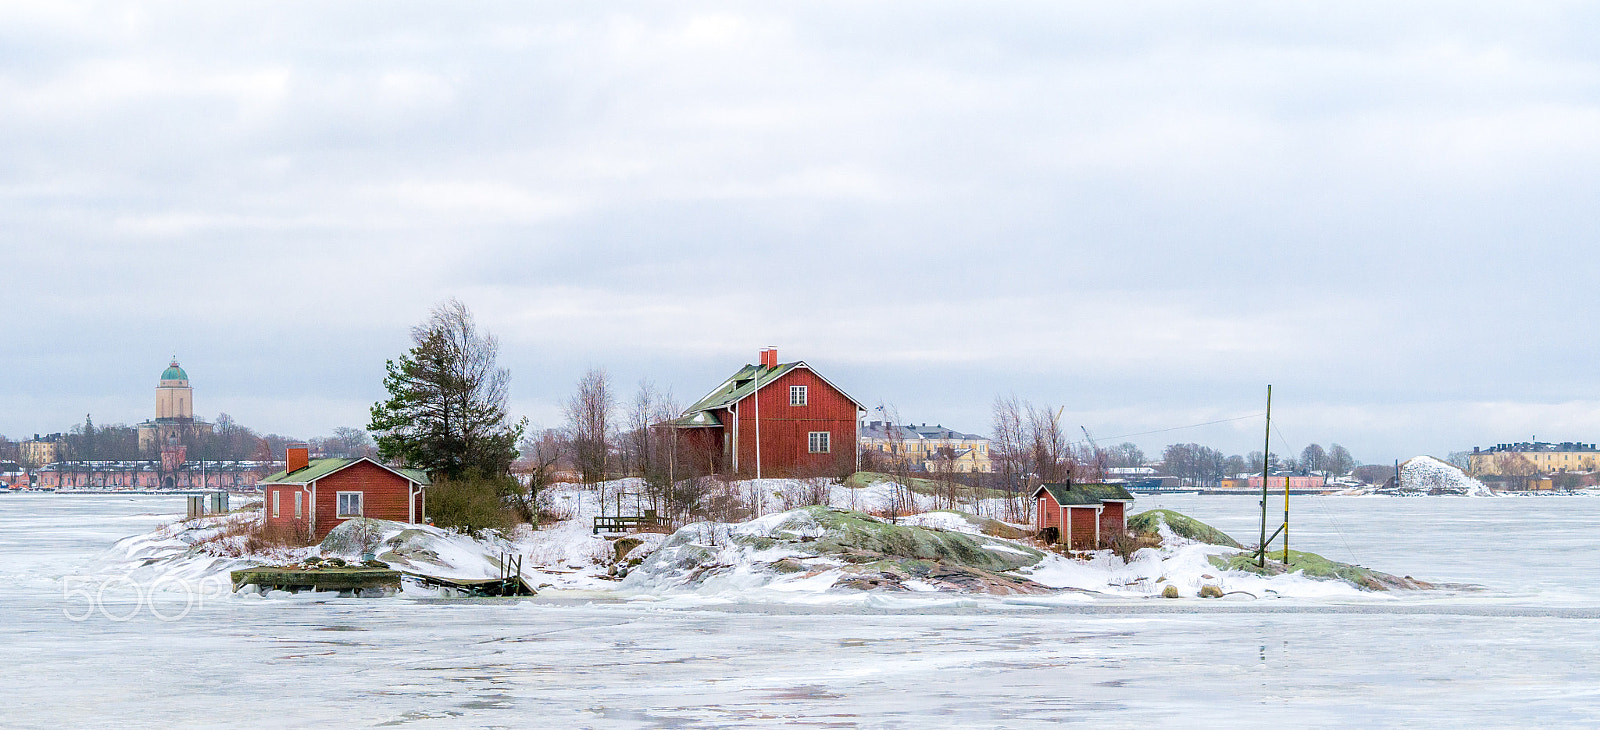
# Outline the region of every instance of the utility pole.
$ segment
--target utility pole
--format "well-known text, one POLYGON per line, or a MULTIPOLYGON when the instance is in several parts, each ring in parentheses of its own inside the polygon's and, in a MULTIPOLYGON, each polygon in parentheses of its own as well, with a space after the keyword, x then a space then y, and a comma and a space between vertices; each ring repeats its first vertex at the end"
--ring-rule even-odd
POLYGON ((1265 529, 1267 510, 1266 502, 1268 490, 1270 460, 1270 435, 1271 431, 1270 414, 1272 385, 1267 386, 1267 403, 1263 461, 1263 481, 1261 503, 1261 511, 1260 536, 1258 565, 1264 570, 1266 562, 1267 538, 1265 529))

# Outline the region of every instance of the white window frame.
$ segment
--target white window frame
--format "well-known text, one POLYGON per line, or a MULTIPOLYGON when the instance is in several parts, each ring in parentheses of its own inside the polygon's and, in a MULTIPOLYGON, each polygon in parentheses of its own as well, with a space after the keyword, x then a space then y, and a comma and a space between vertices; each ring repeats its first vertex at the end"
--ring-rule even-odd
POLYGON ((808 405, 808 387, 804 385, 792 385, 790 388, 790 406, 804 406, 808 405))
POLYGON ((364 516, 364 492, 358 491, 341 491, 336 493, 336 517, 341 518, 356 517, 360 517, 364 516), (344 501, 347 496, 354 496, 357 510, 354 512, 346 512, 344 508, 344 501))
POLYGON ((831 453, 831 432, 827 431, 814 431, 808 433, 808 453, 831 453))
POLYGON ((297 489, 294 493, 295 494, 294 507, 294 518, 298 520, 303 518, 303 492, 297 489))
POLYGON ((272 517, 275 519, 280 517, 280 502, 281 490, 276 489, 272 491, 272 517))

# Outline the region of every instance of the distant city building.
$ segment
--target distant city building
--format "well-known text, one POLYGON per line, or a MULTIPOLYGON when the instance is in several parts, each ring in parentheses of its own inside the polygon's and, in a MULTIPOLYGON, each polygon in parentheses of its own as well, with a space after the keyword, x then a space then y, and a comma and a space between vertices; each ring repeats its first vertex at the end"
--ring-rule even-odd
POLYGON ((861 428, 860 445, 864 454, 876 452, 892 459, 903 459, 915 467, 930 472, 938 471, 946 462, 951 471, 965 473, 992 472, 989 449, 991 440, 981 435, 959 432, 941 425, 889 424, 883 421, 871 421, 861 428))
MULTIPOLYGON (((1326 476, 1318 475, 1272 475, 1267 485, 1268 490, 1281 490, 1286 487, 1292 490, 1299 489, 1316 489, 1324 487, 1327 482, 1326 476)), ((1252 476, 1247 479, 1247 487, 1252 490, 1260 490, 1263 486, 1263 478, 1259 476, 1252 476)))
POLYGON ((22 442, 19 446, 19 455, 22 465, 31 468, 37 468, 56 461, 60 454, 60 447, 63 440, 62 434, 57 433, 44 436, 35 435, 33 439, 22 442))
POLYGON ((139 424, 138 429, 139 450, 147 454, 167 445, 188 443, 202 436, 210 436, 213 428, 211 424, 195 418, 193 414, 193 392, 188 375, 174 358, 162 373, 156 389, 156 418, 139 424))
POLYGON ((1469 457, 1469 474, 1473 476, 1523 476, 1577 472, 1593 472, 1600 468, 1600 450, 1592 443, 1565 442, 1553 443, 1538 441, 1500 444, 1484 449, 1475 447, 1469 457))
POLYGON ((193 391, 187 374, 174 359, 161 375, 156 390, 156 417, 138 425, 139 449, 148 459, 124 461, 98 460, 78 460, 62 449, 68 440, 61 434, 38 436, 18 446, 26 479, 14 476, 4 479, 14 486, 23 485, 48 489, 252 489, 259 480, 279 469, 282 462, 188 460, 189 445, 212 435, 212 425, 193 416, 193 391))
POLYGON ((1137 467, 1109 467, 1104 470, 1107 477, 1127 480, 1140 478, 1153 477, 1159 474, 1157 468, 1146 466, 1141 466, 1137 467))
POLYGON ((22 488, 30 485, 30 479, 25 469, 18 462, 0 462, 0 489, 13 488, 22 488))
POLYGON ((254 487, 260 479, 280 469, 281 462, 245 461, 220 461, 186 462, 180 460, 176 464, 157 461, 72 461, 53 463, 38 469, 34 474, 34 487, 50 489, 63 488, 101 489, 247 489, 254 487))

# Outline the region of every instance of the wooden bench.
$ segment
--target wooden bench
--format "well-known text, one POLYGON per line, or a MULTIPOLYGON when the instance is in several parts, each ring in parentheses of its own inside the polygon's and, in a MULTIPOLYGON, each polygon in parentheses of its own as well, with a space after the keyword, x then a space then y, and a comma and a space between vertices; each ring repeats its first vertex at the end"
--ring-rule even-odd
POLYGON ((642 527, 661 527, 667 523, 651 512, 644 515, 612 516, 598 516, 594 518, 592 534, 623 532, 637 530, 642 527))

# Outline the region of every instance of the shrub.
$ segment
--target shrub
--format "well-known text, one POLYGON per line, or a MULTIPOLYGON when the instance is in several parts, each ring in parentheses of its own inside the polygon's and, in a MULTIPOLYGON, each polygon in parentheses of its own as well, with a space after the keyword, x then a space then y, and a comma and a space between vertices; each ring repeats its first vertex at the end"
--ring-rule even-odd
POLYGON ((1158 547, 1162 544, 1159 537, 1146 534, 1122 534, 1113 536, 1107 540, 1107 546, 1117 555, 1125 561, 1130 559, 1133 553, 1142 548, 1149 547, 1158 547))
POLYGON ((249 532, 244 545, 245 551, 251 554, 261 554, 277 549, 306 547, 314 543, 308 530, 302 527, 286 526, 269 526, 255 525, 249 532))
POLYGON ((518 521, 514 512, 507 503, 506 497, 520 487, 510 477, 494 478, 483 478, 472 473, 460 479, 446 479, 438 481, 427 490, 427 513, 436 525, 476 535, 487 529, 509 531, 518 521))
POLYGON ((1168 585, 1163 589, 1162 596, 1165 598, 1175 599, 1180 597, 1177 587, 1173 585, 1168 585))
POLYGON ((551 490, 543 490, 537 493, 535 501, 536 525, 544 525, 574 519, 577 515, 577 509, 563 500, 556 498, 556 493, 551 490))

